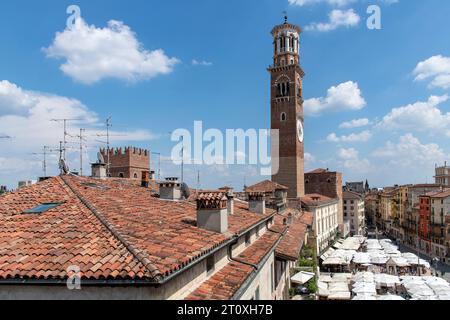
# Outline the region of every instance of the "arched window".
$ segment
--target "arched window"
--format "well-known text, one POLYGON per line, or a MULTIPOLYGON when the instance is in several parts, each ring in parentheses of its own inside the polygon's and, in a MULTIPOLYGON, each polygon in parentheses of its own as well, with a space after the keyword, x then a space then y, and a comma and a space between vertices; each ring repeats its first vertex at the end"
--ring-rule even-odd
POLYGON ((286 113, 282 112, 280 117, 280 121, 285 122, 287 120, 287 116, 286 113))
POLYGON ((119 173, 119 178, 124 178, 124 173, 119 173))
POLYGON ((134 179, 138 179, 138 174, 136 172, 134 175, 134 179))

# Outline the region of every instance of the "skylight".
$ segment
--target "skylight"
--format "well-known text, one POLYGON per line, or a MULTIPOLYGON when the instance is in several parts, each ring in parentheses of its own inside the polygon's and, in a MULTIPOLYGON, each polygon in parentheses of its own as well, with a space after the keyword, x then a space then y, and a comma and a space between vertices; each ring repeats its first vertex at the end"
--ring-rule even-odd
POLYGON ((59 202, 57 203, 45 203, 28 210, 23 213, 27 214, 41 214, 57 207, 63 203, 59 202))

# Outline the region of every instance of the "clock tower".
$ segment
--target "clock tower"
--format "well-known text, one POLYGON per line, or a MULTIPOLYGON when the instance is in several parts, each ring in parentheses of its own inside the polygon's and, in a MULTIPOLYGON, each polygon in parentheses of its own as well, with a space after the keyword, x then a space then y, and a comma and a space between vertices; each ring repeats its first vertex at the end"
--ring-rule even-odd
POLYGON ((272 180, 289 188, 288 198, 298 198, 305 195, 304 174, 304 117, 302 91, 302 80, 304 76, 304 72, 300 66, 300 35, 301 31, 300 27, 289 23, 286 16, 284 24, 276 26, 272 31, 274 50, 274 61, 272 66, 268 70, 271 75, 271 129, 279 130, 279 141, 272 141, 272 148, 279 148, 279 171, 273 170, 272 180))

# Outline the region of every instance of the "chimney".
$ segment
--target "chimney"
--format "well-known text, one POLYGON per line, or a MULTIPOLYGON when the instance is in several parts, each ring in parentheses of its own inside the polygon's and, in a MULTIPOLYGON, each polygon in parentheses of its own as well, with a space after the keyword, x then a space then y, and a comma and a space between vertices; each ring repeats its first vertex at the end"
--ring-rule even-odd
POLYGON ((200 193, 197 198, 197 227, 214 232, 220 233, 224 233, 228 231, 228 215, 227 202, 229 201, 225 192, 212 192, 208 193, 200 193))
POLYGON ((107 177, 106 164, 104 163, 94 163, 91 165, 92 173, 92 177, 102 179, 106 179, 107 177))
POLYGON ((229 190, 226 195, 227 199, 227 210, 229 215, 234 215, 234 194, 232 190, 229 190))
POLYGON ((160 183, 159 185, 160 189, 160 198, 166 200, 176 201, 181 200, 181 183, 177 181, 173 180, 168 180, 168 181, 160 183))
POLYGON ((266 211, 265 194, 261 192, 254 192, 252 193, 248 193, 249 205, 249 211, 252 212, 264 215, 266 211))
POLYGON ((235 199, 233 188, 231 187, 223 187, 218 190, 225 193, 227 198, 227 203, 228 213, 229 215, 233 215, 234 213, 234 197, 235 199))
POLYGON ((144 188, 149 188, 150 176, 150 172, 146 171, 143 171, 142 174, 141 186, 144 188))

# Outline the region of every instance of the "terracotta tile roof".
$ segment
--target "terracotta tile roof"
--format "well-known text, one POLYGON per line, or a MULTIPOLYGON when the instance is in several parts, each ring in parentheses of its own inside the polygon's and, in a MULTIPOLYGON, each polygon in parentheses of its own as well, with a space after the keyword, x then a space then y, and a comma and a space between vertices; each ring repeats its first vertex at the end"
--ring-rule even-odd
POLYGON ((79 265, 84 279, 141 279, 147 281, 153 281, 172 273, 230 240, 233 234, 241 232, 273 215, 275 211, 268 211, 265 216, 248 212, 248 204, 236 201, 234 216, 229 216, 229 234, 219 234, 195 227, 186 220, 196 220, 197 213, 195 204, 187 201, 176 202, 163 200, 152 196, 152 190, 139 187, 139 182, 115 179, 101 180, 71 176, 65 176, 63 180, 60 176, 0 197, 0 279, 14 278, 65 279, 67 266, 79 265), (64 204, 40 215, 21 214, 26 210, 47 202, 64 202, 64 204))
POLYGON ((113 236, 71 192, 58 177, 30 187, 24 188, 0 198, 0 279, 24 278, 29 279, 60 279, 65 277, 67 268, 72 265, 80 266, 84 279, 93 279, 106 278, 115 279, 148 278, 152 276, 146 269, 126 248, 122 243, 113 236), (45 202, 66 202, 60 206, 40 215, 29 214, 23 215, 24 211, 39 205, 45 202))
POLYGON ((293 216, 291 224, 288 227, 286 234, 280 242, 276 250, 276 254, 281 257, 293 261, 297 261, 300 255, 301 250, 303 246, 305 237, 308 227, 312 226, 313 220, 313 214, 309 212, 301 212, 301 213, 296 210, 287 210, 286 214, 282 215, 280 216, 284 219, 287 213, 288 214, 293 212, 293 216))
POLYGON ((249 187, 244 191, 249 192, 258 192, 269 193, 274 192, 277 190, 288 190, 288 188, 287 187, 277 183, 269 180, 266 180, 249 187))
POLYGON ((301 198, 301 202, 308 206, 315 206, 328 204, 336 202, 338 200, 323 195, 317 194, 308 194, 302 197, 301 198))
POLYGON ((344 191, 343 194, 343 199, 350 199, 357 200, 361 200, 363 199, 362 195, 356 192, 350 191, 344 191))
POLYGON ((329 172, 329 170, 321 168, 317 168, 319 169, 316 169, 307 173, 308 174, 316 174, 325 173, 329 172))
POLYGON ((224 192, 202 192, 198 194, 197 199, 197 200, 214 201, 220 201, 225 199, 226 201, 226 193, 224 192))
POLYGON ((445 198, 450 197, 450 189, 447 189, 443 190, 434 192, 431 194, 429 195, 433 198, 445 198))
MULTIPOLYGON (((253 267, 240 262, 232 261, 205 282, 185 299, 190 300, 229 300, 234 296, 242 285, 250 276, 255 270, 253 267)), ((248 248, 241 254, 234 259, 252 264, 258 265, 274 248, 281 237, 279 234, 268 231, 259 239, 248 248)))

